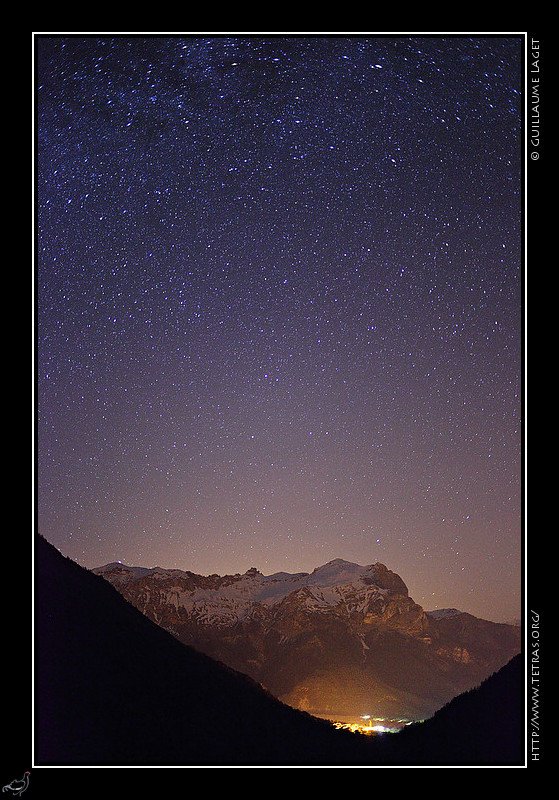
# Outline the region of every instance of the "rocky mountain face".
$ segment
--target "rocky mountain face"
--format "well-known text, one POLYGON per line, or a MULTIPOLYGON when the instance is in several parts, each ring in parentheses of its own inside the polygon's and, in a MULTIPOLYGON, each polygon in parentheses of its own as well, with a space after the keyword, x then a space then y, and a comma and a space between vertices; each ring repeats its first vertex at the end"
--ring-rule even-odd
POLYGON ((364 715, 415 720, 428 718, 455 696, 476 686, 521 651, 521 635, 519 627, 486 621, 455 610, 427 613, 410 597, 404 581, 380 562, 364 566, 336 559, 308 573, 276 573, 267 577, 253 567, 244 574, 201 576, 185 571, 135 567, 114 563, 92 570, 109 582, 143 614, 188 645, 253 678, 282 702, 317 716, 340 720, 364 715))

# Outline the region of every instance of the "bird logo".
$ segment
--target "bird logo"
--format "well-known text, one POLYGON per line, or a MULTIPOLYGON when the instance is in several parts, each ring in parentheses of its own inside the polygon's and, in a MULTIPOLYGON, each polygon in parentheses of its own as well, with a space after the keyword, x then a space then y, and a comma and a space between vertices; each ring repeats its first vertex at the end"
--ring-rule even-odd
POLYGON ((10 783, 3 786, 2 791, 4 792, 9 791, 15 796, 19 796, 27 789, 29 782, 29 778, 30 772, 26 771, 23 776, 21 780, 14 780, 10 783))

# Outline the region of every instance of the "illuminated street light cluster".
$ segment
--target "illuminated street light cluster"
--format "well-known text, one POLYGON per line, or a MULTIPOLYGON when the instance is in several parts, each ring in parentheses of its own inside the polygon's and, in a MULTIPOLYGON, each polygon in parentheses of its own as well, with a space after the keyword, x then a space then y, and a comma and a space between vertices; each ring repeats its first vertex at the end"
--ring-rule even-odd
POLYGON ((406 725, 411 724, 406 720, 400 720, 396 721, 392 720, 388 721, 384 719, 375 719, 368 715, 363 715, 360 719, 366 722, 354 722, 348 723, 334 722, 335 728, 349 730, 353 732, 357 732, 367 734, 395 733, 399 731, 406 725), (383 724, 387 722, 391 723, 389 725, 383 724))

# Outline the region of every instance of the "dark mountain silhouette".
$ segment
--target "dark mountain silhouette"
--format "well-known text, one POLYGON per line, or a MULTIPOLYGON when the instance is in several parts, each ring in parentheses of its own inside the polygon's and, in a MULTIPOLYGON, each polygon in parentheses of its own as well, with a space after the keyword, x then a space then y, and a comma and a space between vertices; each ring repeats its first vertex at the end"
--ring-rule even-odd
POLYGON ((383 761, 387 764, 403 763, 403 756, 407 765, 523 765, 525 760, 524 743, 524 663, 521 655, 517 655, 496 673, 489 677, 478 687, 470 690, 452 700, 430 719, 411 725, 398 734, 382 741, 383 761))
POLYGON ((107 582, 63 556, 44 539, 38 537, 36 552, 36 760, 38 765, 277 765, 371 763, 371 741, 345 731, 336 731, 332 725, 284 705, 263 690, 255 681, 184 645, 147 618, 127 602, 107 582))
POLYGON ((66 558, 40 536, 36 543, 35 676, 35 759, 37 765, 66 765, 321 766, 354 766, 421 763, 471 763, 468 759, 479 756, 481 763, 517 763, 523 733, 518 708, 523 693, 518 687, 519 660, 482 687, 457 699, 428 722, 415 725, 402 733, 377 737, 353 734, 281 703, 250 678, 179 642, 122 598, 108 582, 66 558), (476 700, 478 691, 485 693, 481 704, 476 700))

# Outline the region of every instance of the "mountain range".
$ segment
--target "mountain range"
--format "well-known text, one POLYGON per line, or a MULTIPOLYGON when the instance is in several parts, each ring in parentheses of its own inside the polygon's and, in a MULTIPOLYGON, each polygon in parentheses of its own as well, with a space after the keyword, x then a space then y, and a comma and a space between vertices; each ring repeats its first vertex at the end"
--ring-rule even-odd
POLYGON ((341 721, 355 720, 364 716, 415 721, 428 718, 457 695, 477 685, 521 651, 520 627, 486 621, 452 608, 428 613, 410 597, 403 579, 380 562, 364 566, 336 558, 308 573, 277 573, 266 576, 253 567, 243 574, 205 576, 174 569, 132 567, 116 562, 92 570, 114 586, 127 601, 182 642, 256 680, 280 701, 316 716, 341 721))
MULTIPOLYGON (((181 642, 133 606, 105 580, 67 558, 41 537, 37 537, 35 552, 35 662, 34 666, 35 758, 36 766, 312 766, 475 765, 522 765, 524 757, 523 697, 524 667, 519 655, 478 687, 458 697, 427 721, 413 724, 400 733, 371 736, 349 732, 281 702, 251 678, 181 642)), ((162 790, 160 774, 142 773, 143 789, 162 790)), ((126 772, 112 771, 111 786, 126 780, 126 772)), ((105 775, 95 771, 87 776, 88 784, 100 775, 100 789, 105 783, 105 775)), ((51 774, 58 783, 57 772, 39 770, 37 777, 51 774)))

